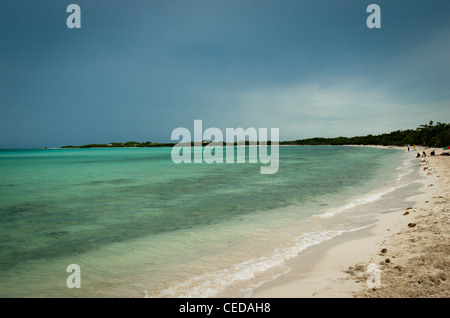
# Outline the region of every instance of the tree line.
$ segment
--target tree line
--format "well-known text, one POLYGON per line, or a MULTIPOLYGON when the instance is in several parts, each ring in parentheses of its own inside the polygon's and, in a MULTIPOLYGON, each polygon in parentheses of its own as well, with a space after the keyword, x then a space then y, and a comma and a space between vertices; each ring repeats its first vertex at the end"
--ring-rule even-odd
POLYGON ((388 133, 384 133, 379 135, 373 135, 371 134, 364 136, 327 138, 319 137, 289 141, 283 141, 279 144, 290 145, 375 145, 390 146, 422 145, 429 147, 445 147, 450 146, 450 124, 438 122, 435 125, 432 120, 427 124, 421 125, 415 129, 399 130, 388 133))
POLYGON ((116 148, 125 147, 123 148, 130 147, 171 147, 176 144, 172 143, 156 143, 148 141, 142 143, 134 141, 127 141, 129 142, 120 143, 114 142, 106 144, 96 144, 96 143, 79 146, 75 146, 71 145, 63 146, 60 148, 116 148))
MULTIPOLYGON (((325 138, 319 137, 289 141, 280 141, 279 145, 375 145, 390 146, 422 145, 429 147, 445 147, 450 146, 450 124, 438 122, 435 124, 431 120, 428 124, 420 125, 417 129, 399 130, 378 135, 374 135, 370 134, 365 136, 325 138)), ((91 144, 80 146, 64 146, 60 148, 106 148, 129 147, 173 147, 176 143, 156 143, 148 141, 142 143, 133 141, 121 143, 97 144, 91 144)), ((253 143, 245 141, 245 146, 253 143)), ((209 144, 205 140, 202 145, 209 144)), ((267 145, 271 145, 271 141, 268 141, 267 145)), ((194 142, 190 144, 194 147, 194 142)))

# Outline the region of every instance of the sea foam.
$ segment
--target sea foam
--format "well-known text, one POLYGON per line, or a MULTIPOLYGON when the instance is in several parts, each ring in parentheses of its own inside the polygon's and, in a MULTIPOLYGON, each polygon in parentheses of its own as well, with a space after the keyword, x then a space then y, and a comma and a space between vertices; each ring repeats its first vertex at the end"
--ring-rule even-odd
POLYGON ((328 230, 306 233, 296 238, 294 245, 278 248, 270 255, 248 260, 240 263, 232 267, 221 270, 209 272, 203 274, 175 284, 161 292, 158 297, 202 298, 209 297, 218 297, 229 288, 236 284, 249 282, 257 278, 261 275, 269 272, 265 279, 256 281, 243 287, 239 292, 239 297, 247 297, 251 296, 253 288, 260 286, 264 282, 274 279, 291 270, 288 266, 287 262, 299 256, 299 254, 308 248, 314 246, 343 234, 343 233, 356 231, 373 225, 372 224, 360 227, 344 230, 328 230))

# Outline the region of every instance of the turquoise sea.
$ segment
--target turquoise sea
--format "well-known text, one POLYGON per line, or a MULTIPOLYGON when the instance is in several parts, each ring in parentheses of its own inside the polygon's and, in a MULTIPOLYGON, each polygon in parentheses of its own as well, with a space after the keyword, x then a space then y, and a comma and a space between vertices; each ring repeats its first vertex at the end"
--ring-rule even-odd
POLYGON ((365 228, 377 222, 379 215, 407 207, 405 197, 418 189, 419 168, 413 154, 403 150, 360 147, 326 146, 279 146, 279 169, 276 174, 266 175, 260 173, 261 164, 242 163, 228 164, 187 163, 175 164, 171 159, 171 148, 53 149, 32 149, 0 150, 0 297, 145 297, 249 297, 257 286, 289 271, 290 262, 310 248, 347 232, 365 228), (80 288, 68 288, 66 281, 71 273, 65 270, 71 263, 80 266, 80 288))

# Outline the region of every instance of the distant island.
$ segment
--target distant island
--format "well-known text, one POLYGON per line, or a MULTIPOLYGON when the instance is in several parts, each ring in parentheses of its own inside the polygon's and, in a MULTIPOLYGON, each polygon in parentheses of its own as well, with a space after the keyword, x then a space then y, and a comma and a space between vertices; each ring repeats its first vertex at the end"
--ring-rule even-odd
MULTIPOLYGON (((329 138, 317 137, 305 139, 301 139, 292 141, 280 141, 279 145, 370 145, 391 146, 421 145, 429 147, 446 147, 450 145, 450 124, 438 122, 435 124, 431 120, 428 124, 420 125, 417 129, 399 130, 378 135, 372 135, 349 137, 342 137, 329 138)), ((134 141, 129 141, 122 143, 113 142, 106 144, 91 144, 79 146, 75 146, 69 145, 60 148, 99 148, 154 147, 173 147, 177 143, 158 143, 147 141, 142 143, 134 141)), ((257 144, 254 142, 246 141, 245 145, 257 144)), ((207 145, 211 141, 203 141, 201 145, 207 145)), ((235 145, 242 144, 245 142, 235 142, 235 145)), ((220 141, 214 144, 221 145, 220 141)), ((267 145, 271 145, 270 140, 267 145)), ((191 146, 195 145, 192 141, 191 146)))
POLYGON ((120 147, 124 148, 133 147, 171 147, 175 145, 175 143, 157 143, 148 141, 142 143, 134 141, 127 141, 129 142, 120 143, 114 142, 106 144, 89 144, 80 146, 76 146, 70 145, 60 147, 63 148, 120 148, 120 147))

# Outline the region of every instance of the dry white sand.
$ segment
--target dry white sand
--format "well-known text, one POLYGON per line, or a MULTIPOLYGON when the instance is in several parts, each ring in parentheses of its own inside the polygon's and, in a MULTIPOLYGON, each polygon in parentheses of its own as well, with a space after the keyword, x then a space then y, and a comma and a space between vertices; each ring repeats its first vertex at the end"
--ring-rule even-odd
POLYGON ((381 215, 381 221, 369 229, 346 234, 336 239, 325 242, 297 259, 291 272, 265 284, 254 290, 253 297, 279 298, 320 297, 381 297, 385 298, 428 297, 450 297, 450 291, 450 225, 450 210, 449 206, 450 190, 448 183, 450 176, 450 156, 441 156, 442 149, 436 149, 436 156, 429 156, 431 149, 415 148, 416 152, 426 151, 428 157, 420 158, 423 176, 421 194, 409 198, 410 202, 414 202, 409 209, 381 215), (378 269, 378 273, 369 270, 373 268, 378 269), (379 280, 372 279, 378 274, 379 280))

